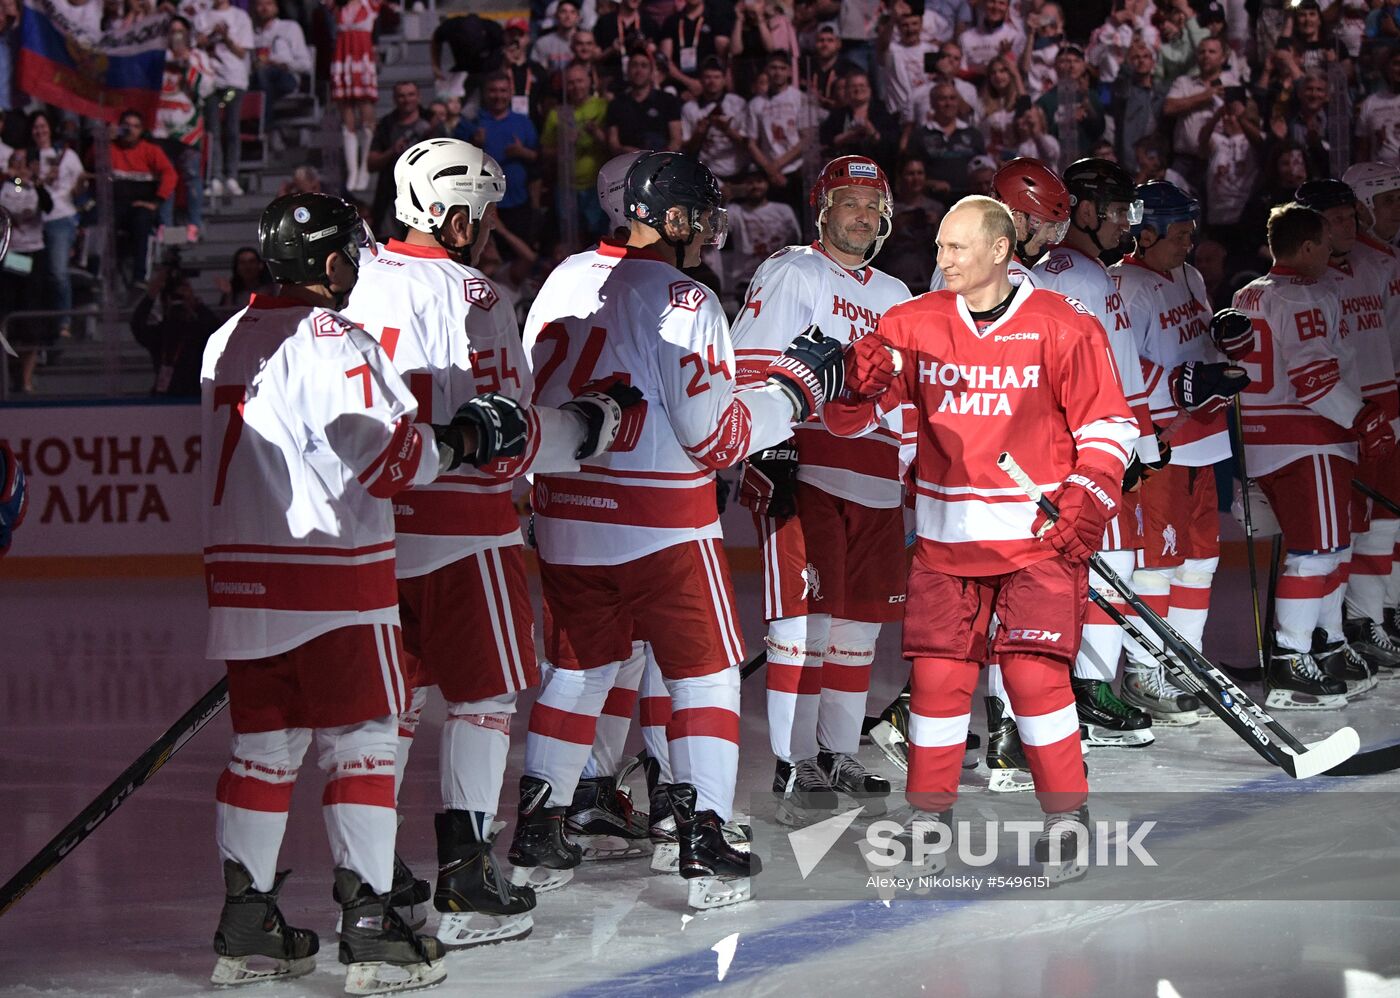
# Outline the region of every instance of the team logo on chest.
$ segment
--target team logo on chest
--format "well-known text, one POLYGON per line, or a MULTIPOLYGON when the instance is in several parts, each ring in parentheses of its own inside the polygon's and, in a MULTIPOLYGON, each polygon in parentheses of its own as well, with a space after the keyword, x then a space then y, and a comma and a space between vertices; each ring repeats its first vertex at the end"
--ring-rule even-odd
POLYGON ((698 285, 690 281, 678 281, 670 284, 668 288, 671 306, 694 312, 698 311, 701 303, 705 300, 706 291, 698 285))
POLYGON ((468 278, 465 282, 465 297, 467 302, 488 311, 498 302, 499 297, 493 286, 486 279, 476 278, 468 278))

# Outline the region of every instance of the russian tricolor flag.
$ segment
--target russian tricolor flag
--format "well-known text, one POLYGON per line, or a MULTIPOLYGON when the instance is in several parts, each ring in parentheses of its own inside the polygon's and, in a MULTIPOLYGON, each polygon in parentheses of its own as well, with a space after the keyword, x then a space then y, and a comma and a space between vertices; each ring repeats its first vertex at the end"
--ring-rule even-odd
POLYGON ((86 38, 62 12, 66 4, 55 4, 47 0, 25 0, 20 35, 19 87, 34 98, 82 115, 114 121, 125 108, 134 108, 153 121, 160 94, 167 42, 168 16, 159 13, 126 27, 111 30, 96 38, 86 38))

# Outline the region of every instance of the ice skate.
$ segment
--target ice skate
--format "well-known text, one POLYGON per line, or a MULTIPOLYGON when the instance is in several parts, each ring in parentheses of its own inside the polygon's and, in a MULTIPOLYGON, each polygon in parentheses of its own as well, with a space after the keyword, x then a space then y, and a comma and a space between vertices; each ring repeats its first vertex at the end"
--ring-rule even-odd
POLYGON ((351 870, 339 868, 335 872, 335 897, 342 907, 342 929, 339 948, 339 961, 347 965, 345 991, 353 995, 374 995, 403 992, 433 986, 447 977, 443 958, 446 950, 437 938, 416 933, 407 926, 392 905, 389 894, 378 895, 351 870))
MULTIPOLYGON (((890 840, 898 843, 904 848, 904 860, 894 869, 902 873, 908 867, 915 876, 933 876, 946 871, 953 851, 953 826, 951 809, 937 812, 919 810, 906 804, 892 810, 888 820, 897 821, 903 829, 890 840)), ((874 873, 876 869, 867 855, 867 865, 874 873)), ((880 872, 890 873, 890 867, 881 867, 880 872)))
POLYGON ((520 803, 515 831, 508 858, 514 868, 509 875, 514 886, 530 886, 537 892, 546 892, 562 887, 572 879, 574 869, 582 860, 582 850, 565 836, 564 827, 566 807, 546 805, 552 789, 547 782, 530 776, 522 776, 520 780, 520 803))
POLYGON ((1123 702, 1146 712, 1154 725, 1171 726, 1192 726, 1199 723, 1200 700, 1194 695, 1184 691, 1174 684, 1160 663, 1125 670, 1120 695, 1123 702))
MULTIPOLYGON (((866 718, 868 738, 901 773, 908 773, 908 733, 910 720, 910 691, 907 686, 878 718, 866 718)), ((964 769, 975 769, 979 761, 980 737, 969 732, 963 764, 964 769)))
POLYGON ((212 984, 223 986, 242 985, 277 979, 300 977, 314 970, 319 941, 314 931, 287 926, 277 903, 278 892, 290 871, 278 872, 270 891, 263 893, 254 890, 251 876, 241 863, 225 859, 224 866, 226 898, 212 945, 219 957, 211 977, 212 984), (249 967, 249 959, 260 958, 257 965, 249 967), (263 959, 271 961, 271 965, 263 966, 263 959))
POLYGON ((670 793, 680 854, 679 874, 688 882, 688 902, 691 907, 702 910, 740 903, 751 898, 750 877, 761 871, 761 860, 749 852, 736 849, 729 843, 717 814, 713 810, 696 811, 697 794, 694 785, 679 783, 670 785, 670 793))
POLYGON ((865 814, 872 817, 884 814, 887 808, 886 801, 891 791, 890 781, 868 771, 854 756, 822 750, 818 752, 817 762, 832 789, 851 798, 856 803, 865 805, 865 814))
POLYGON ((1087 745, 1113 747, 1140 747, 1152 744, 1155 739, 1151 731, 1152 718, 1141 709, 1127 705, 1115 695, 1109 682, 1071 676, 1071 684, 1075 698, 1082 739, 1087 745))
MULTIPOLYGON (((393 879, 391 891, 391 902, 407 925, 415 931, 422 929, 427 920, 428 904, 432 895, 432 886, 425 880, 416 878, 406 863, 396 852, 394 856, 393 879)), ((341 932, 341 917, 337 915, 336 934, 341 932)))
POLYGON ((531 887, 510 885, 494 862, 491 852, 496 830, 487 828, 487 815, 455 810, 435 815, 439 868, 436 889, 433 895, 434 907, 442 914, 436 933, 439 940, 449 948, 469 947, 525 938, 532 931, 533 919, 529 913, 536 905, 535 892, 531 887))
POLYGON ((1364 695, 1376 686, 1377 682, 1374 672, 1367 660, 1354 650, 1345 639, 1330 642, 1321 628, 1314 630, 1312 656, 1318 668, 1323 674, 1344 682, 1346 686, 1345 699, 1352 700, 1364 695))
POLYGON ((1047 813, 1044 818, 1042 832, 1035 844, 1033 854, 1035 861, 1041 864, 1052 885, 1079 879, 1087 873, 1087 864, 1091 851, 1091 827, 1087 805, 1073 811, 1047 813))
POLYGON ((1400 647, 1400 608, 1394 607, 1386 607, 1383 611, 1383 628, 1392 643, 1400 647))
POLYGON ((1270 709, 1340 709, 1346 705, 1346 682, 1323 674, 1310 653, 1275 647, 1271 652, 1265 678, 1267 693, 1265 706, 1270 709))
POLYGON ((1400 678, 1400 646, 1381 623, 1362 617, 1355 617, 1344 620, 1344 633, 1348 644, 1371 664, 1377 679, 1389 679, 1400 678))
POLYGON ((779 823, 790 827, 805 825, 831 814, 839 806, 836 793, 816 759, 812 758, 795 762, 777 761, 772 791, 781 795, 775 817, 779 823))
POLYGON ((1006 714, 1004 705, 999 697, 990 696, 985 698, 989 734, 985 760, 989 771, 988 790, 995 792, 1015 792, 1033 790, 1033 784, 1014 718, 1006 714))
POLYGON ((647 855, 650 850, 648 823, 633 807, 630 796, 613 777, 581 778, 565 817, 565 828, 570 839, 581 847, 583 860, 629 859, 647 855))

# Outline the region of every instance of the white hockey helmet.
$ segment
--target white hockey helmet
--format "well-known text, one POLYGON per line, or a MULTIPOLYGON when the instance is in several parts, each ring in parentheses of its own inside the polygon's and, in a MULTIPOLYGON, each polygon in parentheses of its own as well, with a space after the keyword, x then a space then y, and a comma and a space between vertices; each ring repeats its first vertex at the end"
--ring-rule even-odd
POLYGON ((394 168, 396 218, 412 229, 434 233, 454 206, 466 206, 471 222, 480 221, 488 205, 502 200, 506 191, 506 182, 502 168, 492 157, 476 146, 454 137, 423 140, 407 149, 396 162, 394 168))
POLYGON ((630 227, 625 214, 624 196, 625 180, 632 165, 651 152, 649 149, 635 152, 622 154, 609 160, 599 171, 596 182, 598 198, 604 211, 607 215, 613 229, 630 227))
POLYGON ((1374 199, 1377 195, 1393 190, 1400 189, 1400 170, 1389 164, 1378 162, 1362 162, 1350 166, 1345 172, 1342 179, 1352 190, 1358 200, 1365 204, 1368 211, 1374 212, 1374 199))

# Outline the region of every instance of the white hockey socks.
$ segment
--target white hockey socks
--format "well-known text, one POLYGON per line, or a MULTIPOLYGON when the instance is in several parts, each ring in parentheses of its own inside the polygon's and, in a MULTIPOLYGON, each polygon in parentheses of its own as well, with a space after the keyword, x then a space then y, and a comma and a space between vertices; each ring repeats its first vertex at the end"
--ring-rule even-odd
POLYGON ((356 872, 378 894, 391 890, 394 848, 397 830, 393 775, 397 745, 397 719, 392 715, 356 724, 315 730, 319 765, 328 778, 321 798, 333 864, 356 872))
POLYGON ((1387 591, 1392 572, 1392 562, 1397 534, 1400 530, 1400 520, 1373 520, 1369 529, 1353 538, 1351 566, 1345 594, 1345 606, 1352 616, 1365 618, 1377 623, 1382 623, 1387 602, 1387 591))
POLYGON ((395 800, 396 804, 401 791, 409 755, 421 718, 427 695, 427 687, 413 689, 408 709, 398 715, 398 745, 395 768, 395 800))
POLYGON ((1015 716, 1005 685, 1003 674, 999 661, 993 660, 988 662, 986 667, 987 679, 987 696, 998 698, 1002 704, 1004 712, 1014 720, 1015 716))
POLYGON ((638 698, 638 691, 646 664, 646 645, 641 642, 633 642, 631 656, 620 665, 613 687, 608 694, 597 722, 593 748, 581 775, 585 778, 616 775, 624 750, 638 698))
POLYGON ((694 785, 697 792, 696 811, 713 810, 723 822, 731 819, 737 772, 740 725, 740 680, 738 667, 729 667, 718 673, 665 680, 673 703, 673 713, 668 727, 671 766, 675 782, 694 785))
POLYGON ((373 139, 373 131, 363 127, 359 134, 359 156, 357 164, 360 190, 369 189, 371 182, 371 176, 367 162, 373 139))
MULTIPOLYGON (((1286 552, 1278 584, 1275 603, 1276 639, 1279 646, 1294 651, 1309 652, 1312 646, 1313 630, 1321 624, 1325 601, 1341 588, 1343 553, 1309 554, 1286 552)), ((1335 608, 1337 631, 1340 636, 1340 601, 1338 597, 1335 608)))
POLYGON ((768 718, 772 751, 778 759, 794 762, 815 757, 818 751, 817 734, 823 679, 823 670, 831 627, 831 616, 822 614, 779 619, 770 622, 765 642, 767 651, 766 678, 768 718))
POLYGON ((1166 620, 1199 651, 1202 647, 1203 634, 1209 610, 1210 590, 1214 574, 1218 565, 1218 558, 1202 559, 1187 558, 1182 565, 1177 567, 1171 578, 1170 605, 1166 620))
MULTIPOLYGON (((1094 602, 1087 604, 1081 644, 1073 668, 1073 675, 1078 678, 1093 679, 1111 683, 1117 674, 1126 633, 1094 602)), ((1117 575, 1128 576, 1133 570, 1136 552, 1130 550, 1101 552, 1100 556, 1117 575)), ((1126 611, 1126 602, 1091 567, 1089 581, 1094 590, 1103 595, 1122 612, 1126 611)))
POLYGON ((448 713, 442 729, 440 772, 441 793, 444 809, 477 812, 494 815, 497 811, 510 743, 511 715, 515 713, 517 694, 507 693, 482 702, 448 702, 448 713))
POLYGON ((646 654, 640 693, 640 705, 639 712, 643 741, 648 754, 658 762, 658 783, 674 783, 670 762, 667 730, 672 714, 672 700, 658 666, 648 646, 646 654))
POLYGON ((292 793, 298 770, 311 739, 311 729, 299 728, 233 735, 230 761, 218 781, 216 789, 216 840, 221 857, 241 863, 252 877, 255 891, 270 892, 274 882, 280 845, 285 831, 292 793))
POLYGON ((816 733, 820 748, 854 756, 858 751, 870 682, 870 676, 880 624, 830 618, 828 646, 821 670, 822 679, 816 733))
POLYGON ((550 806, 567 806, 571 804, 578 780, 591 752, 596 732, 596 723, 621 664, 615 662, 593 669, 571 669, 553 668, 531 712, 526 743, 524 774, 546 781, 551 787, 550 806))
MULTIPOLYGON (((1167 619, 1171 611, 1171 599, 1173 568, 1140 568, 1132 573, 1130 586, 1145 605, 1163 619, 1167 619)), ((1127 652, 1127 669, 1136 672, 1152 672, 1159 668, 1155 658, 1133 638, 1125 635, 1124 646, 1127 652)), ((1162 645, 1156 634, 1144 623, 1131 606, 1125 608, 1125 614, 1130 620, 1149 640, 1154 648, 1161 649, 1162 645)))

